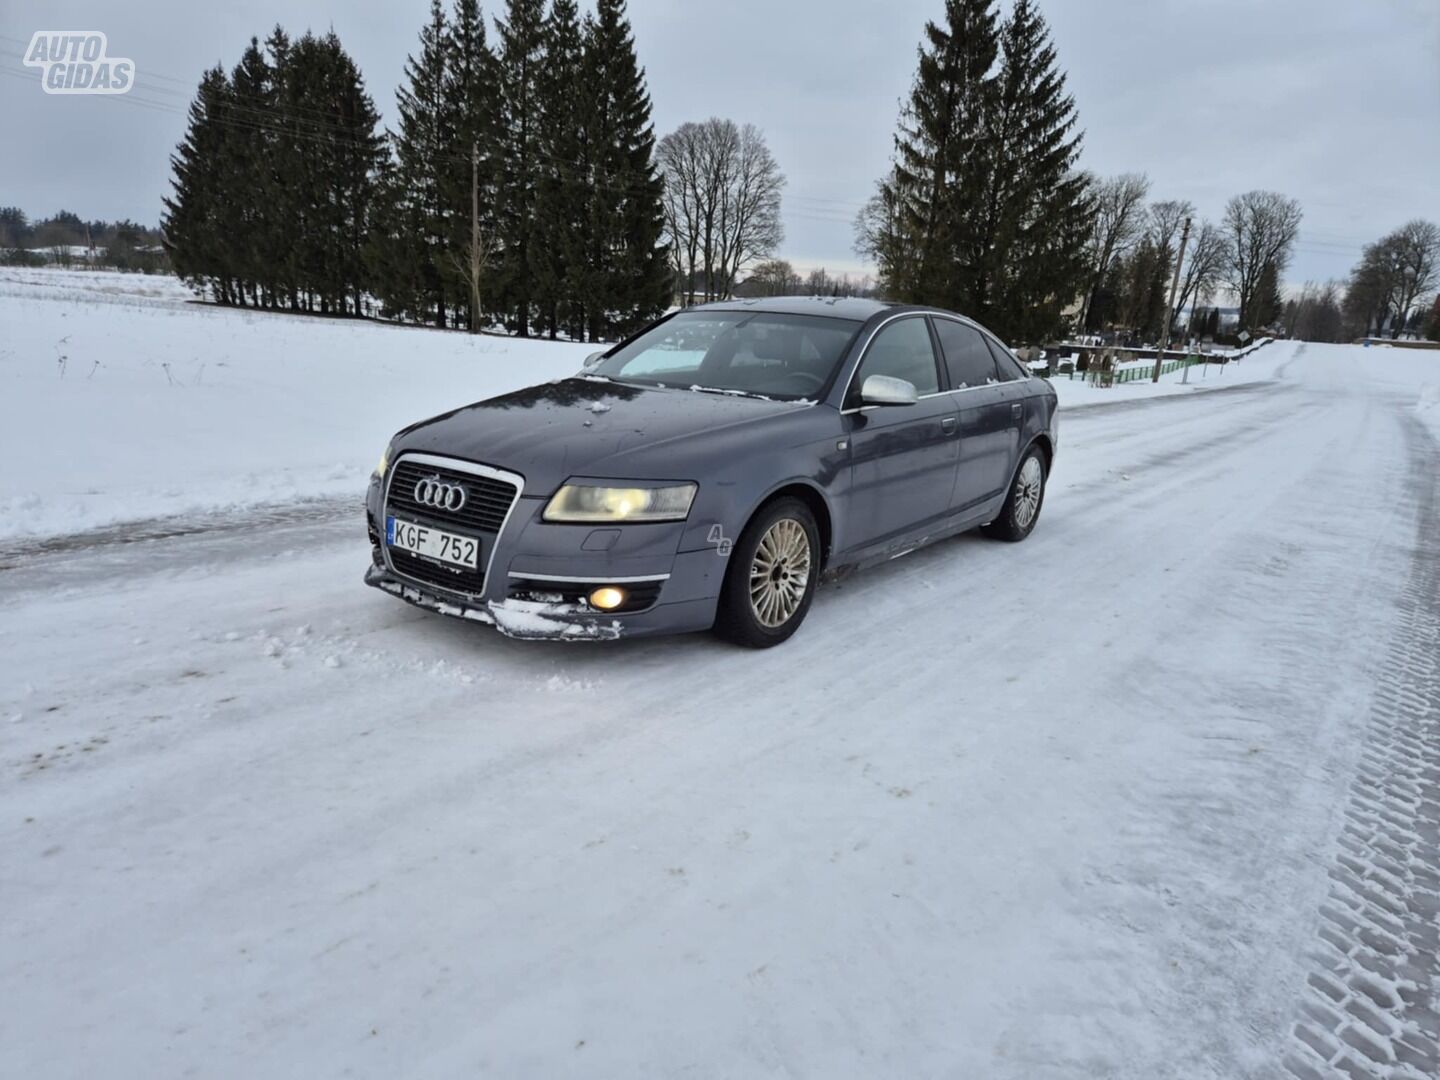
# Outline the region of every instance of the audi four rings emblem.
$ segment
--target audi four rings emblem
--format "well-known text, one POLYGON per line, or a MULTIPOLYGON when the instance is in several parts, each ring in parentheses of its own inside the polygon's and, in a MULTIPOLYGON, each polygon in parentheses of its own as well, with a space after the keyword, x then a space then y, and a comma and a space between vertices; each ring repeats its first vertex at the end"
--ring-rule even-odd
POLYGON ((451 512, 457 512, 465 505, 467 494, 463 486, 444 482, 438 476, 421 479, 414 488, 414 498, 419 504, 451 512))

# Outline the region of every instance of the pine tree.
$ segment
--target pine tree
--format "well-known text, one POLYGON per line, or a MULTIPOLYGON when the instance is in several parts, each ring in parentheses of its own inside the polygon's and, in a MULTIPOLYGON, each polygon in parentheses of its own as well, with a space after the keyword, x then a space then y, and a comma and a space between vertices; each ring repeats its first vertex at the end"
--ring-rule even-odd
POLYGON ((307 147, 287 179, 298 212, 290 222, 297 267, 297 283, 304 309, 325 314, 361 313, 368 284, 366 238, 374 207, 376 177, 383 158, 383 143, 377 131, 378 117, 355 64, 332 32, 320 39, 308 33, 290 46, 283 85, 287 110, 293 118, 295 137, 307 147))
POLYGON ((588 37, 586 78, 593 96, 588 137, 595 169, 589 224, 598 243, 589 262, 586 321, 590 340, 628 334, 663 311, 669 304, 672 285, 667 250, 660 241, 664 229, 663 182, 656 165, 650 100, 638 61, 624 0, 597 0, 596 16, 588 37))
POLYGON ((991 72, 999 51, 994 0, 946 0, 944 26, 927 22, 916 78, 896 136, 896 160, 890 184, 904 246, 912 254, 895 268, 896 281, 887 283, 895 298, 974 311, 976 300, 976 280, 986 255, 979 215, 986 187, 987 138, 998 87, 991 72))
POLYGON ((539 161, 537 151, 541 106, 540 87, 545 35, 543 0, 508 0, 506 21, 496 23, 499 40, 497 52, 499 103, 499 132, 496 161, 496 229, 500 252, 495 274, 498 301, 504 310, 507 325, 520 336, 529 336, 535 292, 529 254, 536 240, 535 210, 538 191, 539 161))
POLYGON ((1036 341, 1054 332, 1062 324, 1061 309, 1073 300, 1086 271, 1084 251, 1092 214, 1085 177, 1075 169, 1082 142, 1073 99, 1065 92, 1065 75, 1058 68, 1047 25, 1031 0, 1018 0, 1000 35, 1002 67, 989 147, 991 152, 983 236, 986 248, 977 254, 983 268, 975 289, 976 315, 1008 339, 1036 341))
POLYGON ((321 43, 331 58, 331 80, 327 99, 334 128, 330 201, 335 211, 333 241, 335 304, 344 314, 347 294, 351 314, 362 315, 369 284, 365 252, 369 228, 375 211, 377 176, 386 157, 384 140, 379 131, 379 115, 358 68, 332 30, 321 43))
POLYGON ((1008 19, 999 27, 995 0, 946 0, 943 24, 927 23, 911 94, 900 121, 893 171, 881 190, 881 204, 893 209, 894 228, 886 228, 886 250, 873 253, 882 268, 886 292, 898 299, 939 304, 972 314, 1006 337, 1035 341, 1057 329, 1061 311, 1079 293, 1086 271, 1084 251, 1093 211, 1087 180, 1076 168, 1082 141, 1073 100, 1068 94, 1047 26, 1032 0, 1017 0, 1008 19))
POLYGON ((227 262, 236 272, 238 300, 243 305, 248 291, 250 303, 256 306, 270 304, 272 271, 266 260, 269 253, 263 239, 269 234, 273 214, 271 164, 277 133, 274 127, 274 75, 257 39, 253 37, 231 75, 231 94, 227 112, 228 129, 225 144, 225 183, 230 192, 219 209, 228 250, 227 262))
POLYGON ((260 260, 267 266, 276 305, 299 311, 302 303, 299 290, 299 255, 294 243, 294 223, 303 213, 296 196, 293 179, 309 151, 310 143, 305 137, 304 115, 295 108, 296 97, 289 85, 292 74, 290 62, 291 42, 285 31, 277 23, 265 43, 272 86, 267 106, 270 119, 269 160, 259 197, 263 200, 265 224, 261 235, 255 238, 260 260))
POLYGON ((1156 246, 1147 236, 1123 262, 1123 289, 1118 316, 1119 325, 1136 335, 1145 336, 1154 310, 1155 284, 1159 276, 1160 258, 1156 246))
POLYGON ((1097 332, 1114 325, 1121 319, 1121 308, 1128 291, 1129 261, 1125 256, 1117 256, 1110 260, 1099 285, 1095 291, 1088 309, 1087 318, 1084 329, 1089 332, 1097 332))
POLYGON ((428 254, 425 247, 407 230, 411 215, 408 195, 393 150, 393 137, 388 144, 391 151, 382 160, 376 179, 376 189, 370 230, 365 250, 365 260, 374 295, 379 302, 381 315, 387 318, 426 321, 433 315, 433 297, 425 293, 422 270, 428 254))
POLYGON ((1247 312, 1247 325, 1244 329, 1253 330, 1269 327, 1277 321, 1283 305, 1280 290, 1278 272, 1274 261, 1267 261, 1261 270, 1251 311, 1247 312))
POLYGON ((231 89, 223 69, 217 66, 203 74, 196 97, 189 109, 187 132, 171 158, 173 195, 164 199, 165 213, 162 220, 165 248, 177 275, 198 292, 208 291, 215 302, 225 305, 234 302, 234 291, 225 261, 217 211, 226 195, 223 170, 227 129, 224 120, 231 89))
POLYGON ((454 114, 446 99, 447 18, 439 0, 431 0, 430 17, 421 31, 419 52, 406 59, 406 84, 397 89, 398 130, 390 136, 397 159, 389 201, 399 216, 387 226, 395 249, 378 261, 395 269, 411 268, 399 282, 389 278, 384 291, 388 306, 443 327, 448 324, 446 269, 451 263, 451 239, 454 233, 442 187, 456 150, 451 122, 454 114))
POLYGON ((450 224, 447 290, 452 308, 465 311, 464 325, 474 333, 482 329, 483 307, 489 296, 489 269, 494 257, 495 239, 496 112, 498 101, 495 60, 488 45, 484 18, 477 0, 456 0, 446 40, 444 95, 452 141, 451 152, 441 173, 441 196, 450 224))
POLYGON ((573 328, 577 308, 581 308, 581 233, 587 228, 586 213, 589 186, 587 174, 587 129, 596 88, 586 83, 584 68, 587 37, 582 31, 576 0, 555 0, 545 27, 545 64, 539 84, 540 105, 536 149, 540 172, 536 195, 536 241, 529 250, 529 268, 534 280, 539 329, 554 339, 561 327, 573 328))

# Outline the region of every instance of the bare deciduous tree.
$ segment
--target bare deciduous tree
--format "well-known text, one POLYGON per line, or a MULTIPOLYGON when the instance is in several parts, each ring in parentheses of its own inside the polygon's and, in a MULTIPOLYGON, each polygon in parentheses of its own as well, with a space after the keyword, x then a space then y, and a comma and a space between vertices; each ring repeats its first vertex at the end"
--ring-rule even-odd
POLYGON ((1208 303, 1222 282, 1228 262, 1228 246, 1220 229, 1210 222, 1203 222, 1192 233, 1194 238, 1186 254, 1186 260, 1182 270, 1181 286, 1175 310, 1182 311, 1199 304, 1208 303))
POLYGON ((1366 247, 1360 262, 1352 272, 1345 296, 1344 307, 1350 331, 1357 336, 1388 331, 1396 338, 1406 326, 1414 310, 1429 300, 1440 280, 1440 227, 1417 218, 1366 247))
POLYGON ((1392 244, 1395 258, 1396 282, 1396 317, 1392 325, 1392 338, 1397 336, 1407 323, 1419 300, 1429 299, 1440 280, 1440 228, 1431 222, 1416 218, 1388 237, 1392 244))
POLYGON ((757 264, 747 280, 754 285, 756 291, 759 295, 774 296, 794 295, 800 291, 801 279, 788 261, 781 259, 770 259, 757 264))
POLYGON ((694 277, 699 251, 702 226, 702 207, 708 200, 701 186, 703 152, 700 125, 687 123, 660 140, 657 149, 657 161, 665 180, 663 200, 667 237, 680 300, 687 304, 693 302, 694 277))
POLYGON ((1080 317, 1081 329, 1085 327, 1092 301, 1115 257, 1130 250, 1143 235, 1145 223, 1143 204, 1149 189, 1149 180, 1144 174, 1124 174, 1113 177, 1095 180, 1091 187, 1095 209, 1090 245, 1091 275, 1080 317))
POLYGON ((1196 212, 1192 202, 1181 200, 1167 200, 1151 204, 1148 211, 1149 225, 1149 235, 1158 250, 1166 252, 1172 266, 1176 247, 1186 218, 1192 218, 1196 212))
POLYGON ((1307 341, 1338 342, 1343 338, 1343 321, 1339 298, 1340 294, 1339 285, 1332 280, 1321 285, 1314 282, 1307 282, 1298 296, 1286 302, 1284 310, 1284 325, 1288 337, 1307 341))
POLYGON ((853 248, 860 257, 874 263, 877 268, 881 288, 891 294, 895 294, 897 272, 906 252, 896 195, 892 186, 882 181, 878 183, 876 193, 867 200, 856 214, 853 224, 854 237, 853 248))
POLYGON ((1228 271, 1230 284, 1238 298, 1241 329, 1252 329, 1251 322, 1261 278, 1267 264, 1273 264, 1277 273, 1283 272, 1287 265, 1302 217, 1302 211, 1297 201, 1275 192, 1257 190, 1233 197, 1227 204, 1223 226, 1229 248, 1228 271))
POLYGON ((686 123, 660 141, 658 157, 666 182, 665 208, 667 231, 685 303, 694 303, 698 291, 706 300, 727 296, 741 270, 750 262, 773 253, 784 236, 779 207, 785 180, 758 127, 713 117, 701 123, 686 123))

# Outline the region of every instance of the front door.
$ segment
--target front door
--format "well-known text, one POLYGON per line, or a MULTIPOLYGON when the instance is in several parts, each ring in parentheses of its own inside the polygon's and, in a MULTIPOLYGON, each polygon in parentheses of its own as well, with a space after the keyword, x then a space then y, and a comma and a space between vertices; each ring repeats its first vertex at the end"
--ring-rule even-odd
POLYGON ((949 516, 960 445, 958 415, 950 394, 940 393, 939 368, 925 317, 918 314, 886 324, 870 342, 847 396, 845 422, 850 444, 850 488, 847 549, 897 546, 949 516), (861 406, 860 391, 866 377, 882 374, 914 383, 920 399, 913 405, 861 406))

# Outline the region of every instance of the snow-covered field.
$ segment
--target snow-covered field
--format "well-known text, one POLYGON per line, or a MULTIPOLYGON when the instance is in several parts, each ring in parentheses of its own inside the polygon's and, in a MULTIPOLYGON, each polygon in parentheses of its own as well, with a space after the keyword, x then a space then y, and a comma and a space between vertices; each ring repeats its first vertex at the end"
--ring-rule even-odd
MULTIPOLYGON (((359 584, 368 555, 361 521, 288 510, 222 518, 196 534, 0 556, 0 961, 0 1073, 19 1077, 316 1076, 1215 1078, 1370 1074, 1412 1080, 1440 1074, 1435 912, 1440 909, 1440 448, 1416 419, 1434 417, 1440 357, 1352 347, 1275 345, 1263 368, 1230 367, 1223 393, 1095 394, 1114 406, 1067 409, 1061 455, 1037 532, 1020 547, 964 536, 821 590, 805 628, 784 647, 756 655, 698 637, 581 647, 508 641, 485 628, 416 611, 359 584)), ((152 395, 227 423, 227 397, 205 391, 222 354, 228 392, 266 409, 230 459, 190 467, 273 478, 296 446, 343 475, 295 475, 296 491, 344 491, 380 448, 340 428, 389 427, 505 382, 522 355, 540 378, 574 368, 576 349, 177 308, 171 301, 86 300, 66 318, 124 346, 108 415, 74 360, 59 391, 4 359, 7 417, 91 418, 118 444, 137 436, 130 413, 152 395), (283 402, 303 382, 303 364, 334 384, 335 407, 283 402), (397 392, 376 366, 430 374, 397 392), (171 388, 154 358, 167 356, 184 385, 171 388)), ((52 333, 34 285, 0 297, 1 352, 52 333)), ((196 455, 230 443, 187 423, 177 443, 196 455)), ((144 481, 118 466, 92 485, 143 491, 144 481)), ((113 504, 96 494, 73 517, 94 524, 113 504)), ((41 498, 35 512, 53 530, 70 519, 41 498)), ((147 513, 209 503, 157 496, 147 513)), ((105 459, 68 463, 78 485, 105 459)))
POLYGON ((577 371, 592 347, 285 315, 228 311, 190 303, 191 294, 174 279, 129 274, 0 269, 0 454, 27 465, 0 475, 0 535, 65 533, 121 521, 264 502, 359 495, 389 436, 401 426, 459 404, 577 371))
MULTIPOLYGON (((0 453, 27 466, 0 474, 0 537, 53 535, 148 518, 297 499, 359 497, 389 434, 408 423, 465 402, 572 373, 595 347, 226 310, 191 303, 191 294, 172 277, 0 268, 0 453)), ((1193 369, 1188 387, 1176 372, 1155 385, 1136 383, 1102 389, 1062 377, 1054 382, 1064 405, 1076 405, 1200 391, 1270 379, 1294 348, 1283 343, 1229 365, 1193 369)))

